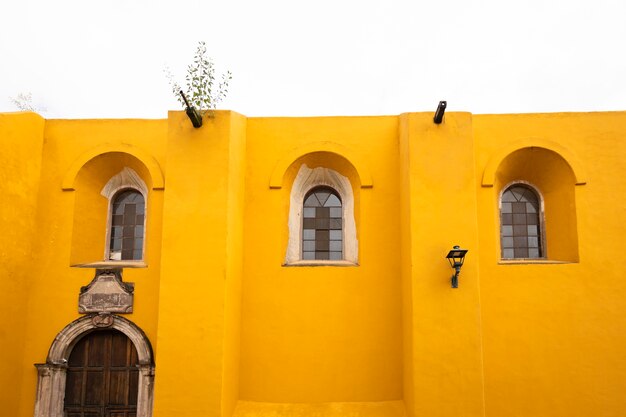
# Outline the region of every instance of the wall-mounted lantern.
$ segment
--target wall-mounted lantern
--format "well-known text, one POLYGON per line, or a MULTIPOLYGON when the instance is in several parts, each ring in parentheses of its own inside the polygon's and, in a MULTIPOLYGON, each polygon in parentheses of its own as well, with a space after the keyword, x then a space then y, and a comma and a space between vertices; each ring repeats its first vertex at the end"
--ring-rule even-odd
POLYGON ((462 265, 463 265, 465 256, 468 250, 462 249, 458 246, 453 246, 453 249, 449 251, 446 257, 449 261, 450 265, 455 271, 451 278, 451 288, 458 288, 458 278, 462 265))
POLYGON ((180 93, 186 105, 186 113, 191 121, 194 128, 198 128, 202 126, 202 117, 196 108, 190 105, 185 95, 181 89, 180 93))
POLYGON ((440 101, 436 110, 433 120, 435 124, 440 124, 442 123, 445 112, 447 105, 447 101, 440 101))

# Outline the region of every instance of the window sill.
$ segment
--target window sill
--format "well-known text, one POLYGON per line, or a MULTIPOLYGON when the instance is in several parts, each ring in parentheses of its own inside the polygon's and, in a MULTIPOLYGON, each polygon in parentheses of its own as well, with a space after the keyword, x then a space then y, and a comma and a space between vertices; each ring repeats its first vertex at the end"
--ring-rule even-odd
POLYGON ((497 264, 504 265, 527 264, 572 264, 577 262, 567 261, 563 261, 544 259, 533 259, 529 258, 527 259, 501 259, 497 264))
POLYGON ((355 267, 360 265, 357 263, 345 260, 299 260, 283 264, 282 266, 287 267, 313 267, 326 266, 349 267, 355 267))
POLYGON ((80 268, 88 268, 105 269, 128 268, 147 268, 148 265, 143 261, 132 261, 126 260, 124 261, 102 261, 80 264, 71 265, 71 267, 80 268))

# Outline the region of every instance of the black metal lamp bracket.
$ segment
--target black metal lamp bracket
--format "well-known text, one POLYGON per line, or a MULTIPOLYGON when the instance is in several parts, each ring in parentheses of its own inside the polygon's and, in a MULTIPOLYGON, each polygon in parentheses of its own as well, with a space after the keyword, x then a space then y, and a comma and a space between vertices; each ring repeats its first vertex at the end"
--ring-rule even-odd
POLYGON ((182 90, 181 89, 180 93, 186 105, 186 113, 191 121, 194 128, 200 128, 203 122, 201 115, 195 107, 191 106, 182 90))

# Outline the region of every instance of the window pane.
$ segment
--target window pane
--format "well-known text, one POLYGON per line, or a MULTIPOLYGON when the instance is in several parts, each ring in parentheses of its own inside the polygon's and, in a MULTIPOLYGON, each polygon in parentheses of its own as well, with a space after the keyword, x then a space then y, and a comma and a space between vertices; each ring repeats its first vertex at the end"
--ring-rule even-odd
POLYGON ((330 229, 335 229, 335 230, 343 228, 342 227, 342 219, 330 219, 330 229))
POLYGON ((143 249, 144 219, 145 204, 143 195, 135 190, 126 190, 119 193, 114 197, 112 209, 113 212, 110 229, 111 237, 109 249, 110 253, 109 259, 134 260, 141 259, 143 249))
POLYGON ((320 260, 329 260, 329 252, 316 251, 315 254, 315 259, 320 260))
POLYGON ((516 236, 513 238, 514 242, 514 246, 515 248, 519 248, 524 247, 524 248, 528 246, 528 238, 525 236, 516 236))
POLYGON ((342 241, 330 241, 329 244, 329 249, 332 251, 341 251, 342 249, 342 241))
POLYGON ((341 259, 342 243, 341 241, 343 233, 342 228, 342 214, 341 200, 336 191, 329 187, 324 186, 315 188, 308 193, 304 200, 303 208, 302 255, 302 259, 308 259, 329 260, 331 255, 341 259), (330 247, 332 239, 332 248, 330 247))
POLYGON ((517 202, 515 203, 511 203, 512 205, 512 212, 515 213, 526 213, 526 203, 521 202, 517 202))
POLYGON ((124 210, 124 214, 125 218, 127 216, 131 218, 133 218, 136 214, 136 204, 132 203, 126 203, 125 206, 124 210))
POLYGON ((325 207, 333 207, 337 208, 338 206, 340 209, 341 205, 341 202, 337 196, 333 194, 334 195, 330 195, 325 204, 325 207))
POLYGON ((342 216, 342 208, 340 207, 331 207, 330 210, 330 217, 333 218, 341 218, 342 216))
POLYGON ((513 224, 526 224, 526 214, 513 214, 513 224))
POLYGON ((328 218, 318 218, 316 219, 315 220, 315 227, 317 230, 324 229, 329 229, 330 227, 330 219, 328 218))
MULTIPOLYGON (((317 230, 316 233, 316 240, 319 241, 328 241, 329 239, 329 231, 327 230, 317 230)), ((331 231, 331 233, 333 232, 335 231, 331 231)))
POLYGON ((523 188, 519 187, 513 187, 512 186, 511 191, 515 199, 515 201, 520 201, 525 190, 523 188))
POLYGON ((529 226, 523 225, 514 225, 513 227, 512 225, 513 231, 513 236, 525 236, 527 233, 527 227, 529 226))
POLYGON ((304 205, 306 207, 315 207, 320 206, 320 204, 316 196, 313 194, 306 198, 304 205))
POLYGON ((116 226, 114 227, 112 227, 111 234, 111 238, 118 238, 122 236, 122 227, 116 226))
POLYGON ((341 260, 343 259, 342 252, 340 251, 331 251, 329 254, 330 261, 331 260, 341 260))
POLYGON ((322 191, 314 193, 322 206, 326 203, 327 200, 330 195, 330 193, 325 191, 322 191))
POLYGON ((316 240, 315 243, 315 250, 318 251, 328 251, 329 249, 329 241, 327 240, 316 240))
POLYGON ((515 248, 514 250, 515 254, 515 258, 528 258, 528 248, 515 248))
POLYGON ((330 216, 330 209, 325 207, 318 207, 320 208, 316 208, 316 217, 319 218, 329 218, 330 216))
POLYGON ((502 200, 502 202, 513 202, 517 201, 510 190, 510 189, 503 193, 502 200))
POLYGON ((535 204, 538 202, 538 199, 534 192, 529 188, 524 187, 523 200, 530 203, 535 204))
POLYGON ((508 188, 502 195, 501 208, 501 239, 502 257, 506 259, 517 258, 538 258, 542 256, 540 247, 541 237, 539 202, 539 195, 530 187, 522 184, 518 184, 508 188))

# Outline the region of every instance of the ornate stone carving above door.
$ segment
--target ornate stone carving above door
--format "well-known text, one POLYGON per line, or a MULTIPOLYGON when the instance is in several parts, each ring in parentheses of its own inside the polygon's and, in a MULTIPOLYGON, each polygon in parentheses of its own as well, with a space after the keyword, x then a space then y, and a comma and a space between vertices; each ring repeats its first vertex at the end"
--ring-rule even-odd
POLYGON ((89 285, 81 287, 79 298, 79 313, 102 313, 102 312, 123 314, 133 312, 134 290, 134 283, 126 283, 122 281, 122 269, 97 269, 95 276, 89 285))

